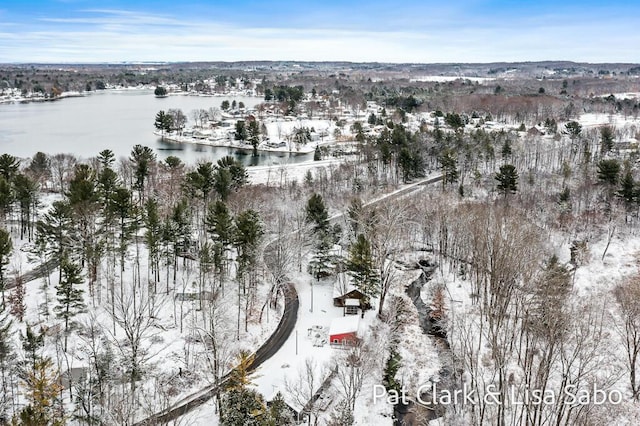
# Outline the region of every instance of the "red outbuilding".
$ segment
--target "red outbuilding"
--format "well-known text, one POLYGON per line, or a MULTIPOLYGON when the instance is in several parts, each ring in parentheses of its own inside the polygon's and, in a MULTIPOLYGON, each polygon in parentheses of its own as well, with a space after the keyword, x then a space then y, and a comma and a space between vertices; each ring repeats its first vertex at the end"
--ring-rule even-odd
POLYGON ((329 333, 329 341, 331 346, 336 347, 349 347, 357 345, 360 340, 358 333, 359 321, 359 316, 346 316, 348 317, 335 318, 331 323, 329 333))

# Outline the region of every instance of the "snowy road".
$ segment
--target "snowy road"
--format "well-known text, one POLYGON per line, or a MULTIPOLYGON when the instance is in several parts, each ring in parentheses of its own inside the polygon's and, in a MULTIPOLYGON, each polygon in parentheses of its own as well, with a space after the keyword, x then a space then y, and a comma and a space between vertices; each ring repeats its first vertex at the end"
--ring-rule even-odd
MULTIPOLYGON (((297 294, 292 284, 287 284, 283 292, 285 299, 285 306, 282 317, 275 331, 263 345, 256 352, 253 364, 251 366, 250 370, 254 370, 276 353, 287 340, 294 328, 296 323, 299 303, 297 294)), ((205 403, 215 396, 219 388, 223 386, 229 377, 230 373, 221 378, 220 385, 211 385, 177 402, 171 407, 141 421, 133 426, 148 426, 160 424, 165 424, 186 414, 205 403)))
MULTIPOLYGON (((58 267, 59 263, 57 259, 51 259, 41 264, 32 270, 25 273, 20 276, 20 279, 23 285, 34 280, 47 276, 58 267)), ((6 285, 5 290, 11 289, 15 287, 18 280, 15 278, 12 280, 8 281, 6 285)))

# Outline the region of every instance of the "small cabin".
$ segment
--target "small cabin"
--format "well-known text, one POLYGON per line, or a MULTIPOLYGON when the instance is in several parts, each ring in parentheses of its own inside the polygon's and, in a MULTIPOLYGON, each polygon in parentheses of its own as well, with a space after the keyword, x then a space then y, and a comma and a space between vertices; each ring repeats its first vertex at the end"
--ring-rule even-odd
POLYGON ((358 310, 359 308, 364 315, 364 311, 371 308, 371 307, 365 294, 358 289, 352 284, 351 279, 346 273, 340 273, 336 281, 333 290, 333 302, 334 306, 343 308, 343 315, 353 315, 358 314, 358 310))
POLYGON ((362 301, 365 299, 365 295, 351 284, 347 284, 346 286, 334 285, 333 298, 334 306, 339 307, 345 307, 345 304, 348 299, 362 301))

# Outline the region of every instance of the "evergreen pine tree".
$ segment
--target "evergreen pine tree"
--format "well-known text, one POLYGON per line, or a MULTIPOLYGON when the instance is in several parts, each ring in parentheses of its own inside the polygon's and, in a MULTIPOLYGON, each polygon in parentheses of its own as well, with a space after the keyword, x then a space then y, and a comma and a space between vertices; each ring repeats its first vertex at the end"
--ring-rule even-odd
POLYGON ((164 111, 160 110, 156 115, 154 124, 155 128, 161 131, 162 136, 164 136, 164 133, 171 130, 174 126, 173 125, 173 119, 172 115, 168 114, 164 111))
POLYGON ((89 270, 93 273, 97 268, 99 261, 98 239, 96 233, 96 216, 100 207, 100 195, 97 189, 97 177, 94 169, 85 164, 79 164, 75 168, 73 177, 69 184, 68 198, 71 209, 74 222, 74 226, 78 231, 81 243, 79 248, 81 265, 84 267, 87 261, 89 262, 89 270))
POLYGON ((238 251, 238 265, 239 273, 243 273, 247 271, 251 265, 255 264, 258 246, 264 233, 264 229, 259 214, 253 210, 247 210, 238 214, 235 220, 235 244, 238 251))
MULTIPOLYGON (((183 253, 188 250, 191 239, 191 211, 185 198, 175 205, 171 214, 170 227, 170 234, 173 238, 174 252, 174 262, 178 261, 175 257, 178 253, 183 253)), ((174 282, 176 278, 174 273, 174 282)))
POLYGON ((38 189, 38 183, 25 174, 19 173, 14 176, 13 180, 13 184, 15 199, 18 203, 20 208, 20 234, 21 240, 26 235, 30 242, 31 240, 33 228, 32 213, 37 203, 38 189))
POLYGON ((632 174, 631 169, 627 168, 620 182, 620 189, 617 194, 624 200, 627 206, 631 206, 637 198, 637 193, 635 181, 632 174))
POLYGON ((387 360, 384 372, 383 380, 383 384, 388 392, 393 390, 399 393, 402 387, 401 381, 396 378, 396 374, 402 365, 401 361, 401 357, 399 353, 393 348, 391 348, 389 356, 387 360))
POLYGON ((615 159, 605 159, 598 162, 597 167, 597 171, 598 179, 604 184, 612 187, 617 185, 619 177, 620 171, 620 163, 615 159))
POLYGON ((323 199, 320 194, 314 193, 309 199, 306 206, 306 222, 312 224, 314 227, 314 233, 322 231, 327 231, 329 226, 329 215, 323 199))
POLYGON ((22 347, 28 359, 29 365, 28 367, 34 372, 36 367, 36 362, 42 359, 40 352, 44 345, 44 331, 40 329, 39 333, 34 332, 27 323, 25 335, 21 336, 22 347))
POLYGON ((157 86, 154 91, 154 95, 158 97, 163 97, 167 96, 167 90, 165 87, 161 86, 157 86))
POLYGON ((225 156, 217 161, 215 169, 214 182, 214 188, 222 200, 225 201, 232 191, 237 190, 248 182, 248 175, 244 166, 237 160, 231 156, 225 156))
POLYGON ((546 264, 539 280, 533 283, 530 320, 527 326, 535 333, 540 335, 547 336, 559 333, 563 333, 567 330, 563 325, 566 321, 564 305, 567 295, 571 289, 571 274, 567 268, 559 262, 557 256, 552 255, 546 264))
MULTIPOLYGON (((36 244, 42 254, 48 259, 54 258, 60 261, 66 256, 69 256, 73 246, 75 228, 73 225, 72 211, 69 203, 65 201, 55 201, 50 209, 36 225, 36 244)), ((59 267, 59 278, 61 278, 62 271, 59 267)))
POLYGON ((236 358, 237 366, 229 373, 229 378, 225 386, 226 390, 236 390, 245 389, 247 386, 252 384, 251 369, 255 356, 248 351, 243 350, 238 353, 236 358))
POLYGON ((145 204, 144 224, 146 230, 144 235, 145 243, 149 251, 149 256, 150 264, 154 277, 154 293, 157 291, 156 284, 160 279, 160 248, 162 236, 162 224, 158 210, 158 203, 155 199, 149 198, 145 204))
POLYGON ((257 149, 260 142, 260 129, 257 120, 253 120, 249 122, 248 131, 248 140, 251 144, 253 148, 253 156, 257 156, 257 149))
POLYGON ((561 207, 563 211, 570 211, 572 207, 571 206, 571 193, 570 188, 565 186, 560 193, 558 199, 558 203, 561 207))
POLYGON ((360 227, 363 220, 364 210, 364 206, 362 200, 359 198, 353 198, 350 203, 347 214, 349 220, 349 224, 352 231, 354 235, 358 235, 360 227))
POLYGON ((457 159, 452 151, 446 149, 438 159, 442 173, 443 192, 447 184, 454 183, 458 181, 459 174, 457 168, 457 159))
POLYGON ((65 330, 65 335, 64 346, 65 352, 67 347, 67 340, 69 329, 69 320, 79 313, 85 310, 85 306, 83 296, 83 290, 75 286, 83 282, 81 274, 81 267, 67 259, 63 259, 61 266, 62 270, 62 278, 56 287, 58 303, 54 309, 57 317, 64 320, 65 330))
POLYGON ((231 179, 231 189, 236 190, 245 185, 248 181, 248 175, 246 169, 243 164, 231 156, 225 156, 217 161, 216 166, 216 170, 226 170, 229 172, 231 179))
POLYGON ((367 298, 366 302, 368 303, 370 299, 378 295, 380 291, 379 285, 380 279, 377 269, 375 267, 374 260, 370 243, 363 234, 359 234, 355 241, 351 246, 349 252, 348 266, 349 272, 353 280, 354 284, 367 298))
POLYGON ((235 131, 234 136, 235 140, 237 140, 243 142, 247 140, 248 134, 246 124, 244 120, 237 120, 235 126, 235 131))
POLYGON ((73 209, 81 214, 94 208, 99 198, 96 189, 96 175, 94 170, 86 164, 78 164, 75 168, 73 177, 69 183, 69 189, 66 195, 68 196, 69 202, 73 209))
POLYGON ((335 257, 332 253, 333 243, 331 235, 327 232, 322 231, 315 235, 316 240, 313 249, 312 257, 309 262, 309 273, 316 277, 317 280, 324 277, 331 275, 335 261, 335 257))
POLYGON ((2 294, 2 302, 1 307, 3 310, 5 306, 6 272, 6 266, 9 262, 9 257, 13 249, 13 245, 11 237, 8 231, 4 229, 0 228, 0 290, 2 294))
POLYGON ((509 139, 505 139, 504 143, 501 150, 501 154, 503 159, 505 159, 511 156, 512 155, 512 151, 511 142, 509 139))
POLYGON ((216 171, 215 178, 214 187, 218 195, 222 201, 226 201, 231 193, 232 189, 232 177, 229 169, 219 168, 216 171))
POLYGON ((11 182, 19 170, 20 162, 16 157, 6 153, 1 155, 0 156, 0 174, 7 182, 11 182))
POLYGON ((600 128, 601 144, 600 143, 601 152, 603 155, 609 152, 613 149, 614 145, 614 136, 613 129, 609 126, 604 126, 600 128))
POLYGON ((12 351, 11 334, 10 332, 11 328, 12 322, 9 317, 7 310, 0 307, 0 369, 9 358, 12 351))
POLYGON ((223 410, 220 423, 221 426, 265 426, 266 408, 262 395, 255 390, 243 388, 244 389, 236 389, 227 391, 224 395, 222 401, 223 410))
POLYGON ((131 220, 134 213, 134 208, 131 191, 123 187, 118 187, 112 194, 110 204, 111 213, 119 225, 119 249, 121 268, 122 272, 124 269, 124 261, 132 231, 131 220))
POLYGON ((265 422, 265 426, 289 426, 295 424, 294 421, 293 414, 287 405, 281 392, 277 392, 275 396, 269 405, 268 415, 265 422))
POLYGON ((10 211, 13 203, 15 199, 15 195, 11 184, 4 177, 0 175, 0 219, 3 223, 6 217, 6 216, 10 211))
POLYGON ((118 186, 118 176, 115 171, 111 167, 114 161, 114 153, 110 150, 102 150, 98 156, 98 161, 100 162, 101 166, 97 179, 97 189, 105 218, 107 222, 110 222, 112 209, 111 208, 111 199, 118 186))
POLYGON ((215 188, 216 178, 214 165, 210 162, 198 163, 195 171, 187 173, 185 181, 185 187, 190 193, 191 197, 196 197, 202 199, 205 207, 208 202, 211 192, 215 188))
POLYGON ((579 137, 582 131, 582 125, 579 123, 575 121, 569 121, 565 126, 565 133, 569 135, 572 140, 573 140, 579 137))
POLYGON ((39 184, 43 184, 51 175, 50 159, 45 153, 41 152, 37 152, 33 157, 29 165, 26 169, 30 176, 39 184))
POLYGON ((233 218, 228 209, 226 204, 222 201, 219 200, 214 203, 210 204, 205 221, 207 232, 214 236, 225 246, 230 245, 233 241, 233 237, 235 233, 233 218))
POLYGON ((305 174, 304 181, 304 185, 307 187, 311 187, 314 181, 313 174, 309 168, 305 174))
POLYGON ((414 149, 410 149, 407 147, 402 147, 398 156, 398 165, 402 172, 403 182, 407 182, 412 179, 424 176, 424 161, 420 154, 414 149))
POLYGON ((145 199, 145 190, 146 180, 149 175, 156 160, 156 155, 151 148, 137 144, 133 147, 130 159, 134 166, 134 172, 135 178, 134 189, 139 192, 139 198, 142 203, 145 199))
POLYGON ((221 425, 232 426, 242 426, 247 425, 262 426, 265 420, 266 408, 262 395, 252 389, 248 389, 248 386, 252 384, 251 367, 254 361, 254 355, 246 351, 241 351, 237 357, 237 365, 231 372, 225 386, 225 393, 222 400, 221 425))
POLYGON ((498 173, 495 176, 495 178, 498 182, 497 188, 499 192, 503 193, 505 197, 509 193, 513 193, 517 192, 518 188, 518 180, 519 176, 515 166, 510 164, 506 164, 501 166, 498 173))
POLYGON ((62 390, 58 374, 54 369, 50 358, 37 360, 33 370, 27 377, 25 381, 26 392, 26 396, 29 403, 19 414, 19 420, 14 418, 14 422, 26 426, 63 426, 65 422, 64 414, 59 403, 60 394, 62 390))

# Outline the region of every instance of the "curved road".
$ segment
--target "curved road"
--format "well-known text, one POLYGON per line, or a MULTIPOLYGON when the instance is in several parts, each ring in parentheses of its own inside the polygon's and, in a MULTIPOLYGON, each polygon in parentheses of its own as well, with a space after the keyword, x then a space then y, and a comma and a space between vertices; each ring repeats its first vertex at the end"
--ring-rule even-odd
MULTIPOLYGON (((278 352, 290 336, 295 327, 298 314, 299 302, 298 295, 293 284, 286 279, 287 283, 282 288, 285 300, 283 315, 276 329, 263 345, 256 352, 250 370, 254 370, 278 352)), ((219 389, 228 380, 230 372, 221 378, 220 385, 211 385, 195 393, 190 395, 175 403, 170 407, 143 420, 134 424, 134 426, 149 426, 165 424, 186 414, 203 404, 215 396, 219 389)), ((422 186, 441 181, 442 175, 426 178, 408 185, 400 189, 365 203, 365 206, 373 205, 382 201, 399 198, 417 190, 422 186)), ((263 254, 269 251, 269 246, 277 242, 277 238, 266 244, 263 254)), ((330 218, 330 222, 334 222, 345 215, 341 213, 330 218)), ((265 263, 268 268, 268 263, 265 258, 265 263)), ((292 233, 301 232, 296 230, 292 233)))
MULTIPOLYGON (((291 283, 287 283, 283 290, 285 301, 285 305, 282 317, 275 331, 263 345, 257 350, 252 364, 249 370, 254 370, 276 353, 288 338, 295 326, 297 318, 299 302, 297 294, 294 287, 291 283)), ((228 373, 222 377, 219 385, 211 385, 195 393, 190 395, 175 403, 170 407, 143 420, 133 425, 135 426, 150 426, 154 425, 165 424, 186 414, 203 404, 215 396, 219 389, 224 386, 231 373, 228 373)))
MULTIPOLYGON (((299 304, 298 296, 294 286, 290 281, 281 287, 284 297, 284 308, 282 316, 274 332, 254 354, 254 359, 249 370, 253 371, 279 351, 294 330, 297 320, 299 304)), ((148 426, 165 424, 186 414, 213 398, 224 385, 229 378, 231 371, 222 377, 218 385, 211 385, 195 393, 190 395, 175 403, 170 407, 143 420, 133 426, 148 426)), ((266 245, 263 254, 269 251, 269 247, 279 240, 275 239, 266 245)), ((268 268, 268 263, 265 258, 265 262, 268 268)))
MULTIPOLYGON (((54 271, 58 267, 59 263, 56 258, 52 258, 42 263, 35 268, 21 275, 20 278, 23 285, 29 282, 46 276, 54 271)), ((7 290, 14 288, 18 279, 14 278, 7 281, 5 288, 7 290)))

